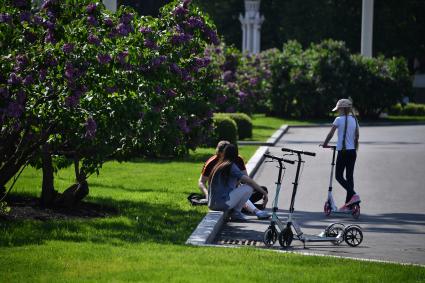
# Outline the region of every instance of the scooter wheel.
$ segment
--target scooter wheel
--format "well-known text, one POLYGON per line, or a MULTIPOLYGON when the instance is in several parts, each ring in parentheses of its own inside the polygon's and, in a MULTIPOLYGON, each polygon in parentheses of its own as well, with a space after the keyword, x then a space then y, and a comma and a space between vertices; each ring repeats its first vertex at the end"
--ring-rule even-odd
POLYGON ((325 229, 325 236, 328 237, 334 237, 336 238, 341 232, 342 236, 340 239, 330 242, 333 243, 335 245, 340 245, 344 240, 344 234, 345 225, 341 223, 334 223, 330 225, 325 229))
POLYGON ((269 247, 273 246, 277 239, 278 235, 275 227, 270 227, 264 232, 263 241, 266 247, 269 247))
POLYGON ((324 213, 327 217, 328 216, 330 215, 332 210, 331 207, 330 203, 327 201, 324 206, 324 213))
POLYGON ((280 245, 284 248, 288 248, 291 244, 293 239, 293 233, 290 227, 285 227, 279 235, 279 241, 280 245))
POLYGON ((359 226, 355 225, 349 225, 351 226, 347 226, 344 230, 344 237, 345 241, 349 246, 354 247, 355 247, 361 244, 363 240, 363 234, 359 226))
POLYGON ((358 219, 360 215, 360 205, 358 204, 354 204, 352 208, 352 215, 354 219, 358 219))

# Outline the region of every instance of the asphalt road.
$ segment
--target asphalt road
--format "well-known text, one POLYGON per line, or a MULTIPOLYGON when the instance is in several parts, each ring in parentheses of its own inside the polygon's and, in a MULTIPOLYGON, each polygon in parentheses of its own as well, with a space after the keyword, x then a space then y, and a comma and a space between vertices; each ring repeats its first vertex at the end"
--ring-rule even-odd
MULTIPOLYGON (((322 127, 302 128, 290 128, 276 146, 270 149, 271 154, 282 155, 281 147, 317 152, 316 157, 305 156, 305 163, 295 202, 295 216, 304 233, 319 234, 328 225, 334 222, 341 222, 345 224, 358 224, 363 228, 364 240, 360 246, 353 248, 344 243, 338 246, 328 243, 308 243, 305 250, 301 242, 295 240, 289 250, 296 252, 313 253, 409 263, 425 264, 425 126, 383 126, 379 127, 361 127, 360 147, 354 174, 355 189, 362 199, 360 219, 355 220, 349 215, 333 215, 326 217, 323 213, 323 207, 326 199, 330 172, 331 150, 318 147, 330 129, 322 127)), ((258 246, 262 245, 263 234, 270 221, 258 221, 252 215, 249 221, 244 223, 228 222, 217 237, 217 243, 230 243, 234 240, 255 240, 258 246)), ((270 210, 274 195, 277 169, 274 163, 263 163, 254 177, 259 183, 268 187, 271 192, 268 206, 270 210)), ((279 215, 285 217, 289 206, 295 169, 294 165, 287 165, 279 200, 279 215)), ((334 180, 334 197, 339 207, 345 198, 345 190, 334 180)), ((280 249, 278 242, 273 248, 280 249)))

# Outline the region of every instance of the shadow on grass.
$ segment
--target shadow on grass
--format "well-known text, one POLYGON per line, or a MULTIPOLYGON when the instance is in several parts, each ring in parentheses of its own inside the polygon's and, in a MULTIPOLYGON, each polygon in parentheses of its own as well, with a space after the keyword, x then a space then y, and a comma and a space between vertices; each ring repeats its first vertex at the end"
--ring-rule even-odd
POLYGON ((156 158, 135 158, 129 161, 131 163, 137 163, 141 164, 146 163, 153 164, 151 163, 158 164, 165 164, 173 162, 174 163, 180 163, 178 162, 187 163, 198 163, 207 161, 214 153, 214 149, 211 149, 211 153, 206 153, 192 152, 190 155, 182 157, 171 159, 173 158, 162 158, 164 159, 156 158))
POLYGON ((118 209, 118 215, 113 217, 92 219, 36 221, 31 220, 21 221, 0 221, 0 246, 23 246, 43 243, 48 240, 52 240, 76 242, 105 243, 116 245, 121 245, 126 243, 149 242, 162 243, 183 244, 205 214, 204 209, 199 207, 190 207, 186 210, 182 210, 177 202, 175 207, 154 203, 149 203, 141 201, 119 200, 108 198, 94 198, 96 203, 118 209))

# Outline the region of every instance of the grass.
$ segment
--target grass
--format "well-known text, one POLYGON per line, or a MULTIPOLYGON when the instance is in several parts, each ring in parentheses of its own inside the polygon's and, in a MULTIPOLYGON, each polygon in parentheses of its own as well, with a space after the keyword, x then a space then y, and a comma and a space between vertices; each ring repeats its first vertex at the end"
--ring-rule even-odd
MULTIPOLYGON (((203 162, 213 153, 213 149, 200 149, 181 160, 136 160, 124 163, 107 162, 99 175, 89 178, 90 190, 89 201, 116 207, 119 214, 106 218, 71 220, 32 221, 0 221, 0 273, 2 282, 112 282, 123 281, 146 282, 257 282, 330 282, 350 282, 354 279, 347 274, 356 274, 355 280, 361 282, 425 282, 425 267, 354 261, 327 257, 309 257, 293 254, 285 254, 247 247, 234 249, 228 248, 194 247, 183 245, 207 211, 207 207, 191 207, 185 198, 189 193, 197 191, 196 184, 203 162)), ((35 196, 39 194, 41 183, 41 172, 28 167, 16 185, 15 194, 35 196)), ((55 179, 55 187, 61 191, 73 181, 72 168, 59 171, 55 179)), ((257 149, 252 146, 241 146, 239 151, 246 161, 257 149)))

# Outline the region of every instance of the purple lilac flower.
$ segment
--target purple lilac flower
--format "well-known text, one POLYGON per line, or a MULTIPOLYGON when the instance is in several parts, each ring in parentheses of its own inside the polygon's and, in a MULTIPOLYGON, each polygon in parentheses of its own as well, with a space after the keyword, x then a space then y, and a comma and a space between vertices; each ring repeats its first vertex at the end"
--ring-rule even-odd
POLYGON ((90 15, 87 17, 87 21, 89 25, 93 26, 97 26, 98 24, 98 22, 96 18, 94 17, 96 16, 90 15))
POLYGON ((86 130, 85 137, 88 139, 94 139, 97 129, 97 125, 95 121, 92 117, 89 117, 86 122, 85 127, 86 125, 86 130))
POLYGON ((216 103, 220 105, 226 102, 227 100, 227 96, 223 95, 222 95, 218 97, 217 96, 216 103))
POLYGON ((52 44, 56 43, 56 40, 53 33, 52 33, 50 29, 49 32, 47 34, 45 38, 45 42, 48 43, 52 43, 52 44))
POLYGON ((12 21, 12 16, 8 15, 10 14, 5 13, 1 13, 0 16, 0 23, 11 23, 12 21))
POLYGON ((67 54, 71 53, 74 49, 74 44, 70 43, 67 43, 63 45, 62 50, 63 52, 67 54))
POLYGON ((228 70, 224 72, 223 75, 223 81, 226 83, 234 80, 235 76, 234 78, 234 73, 232 71, 228 70))
POLYGON ((219 38, 218 40, 218 36, 216 32, 216 31, 213 30, 209 28, 205 28, 204 31, 205 35, 207 36, 211 43, 213 43, 215 45, 219 45, 220 43, 219 38))
POLYGON ((193 35, 187 34, 179 33, 181 34, 175 34, 171 39, 171 43, 177 45, 182 44, 186 42, 191 40, 193 35))
POLYGON ((97 4, 95 3, 92 3, 88 4, 86 8, 86 12, 89 14, 93 14, 96 10, 97 8, 97 4))
POLYGON ((157 67, 166 61, 166 56, 162 55, 158 57, 157 57, 152 60, 152 65, 153 67, 157 67))
POLYGON ((134 17, 134 15, 129 13, 124 13, 126 14, 123 14, 120 20, 120 22, 125 23, 123 24, 127 24, 131 23, 131 22, 134 17))
POLYGON ((238 96, 240 100, 244 100, 248 95, 248 94, 242 91, 241 90, 238 94, 238 96))
POLYGON ((67 63, 65 67, 65 72, 64 76, 70 81, 72 81, 74 78, 75 73, 74 70, 73 66, 69 63, 67 63))
POLYGON ((212 110, 208 110, 206 114, 207 119, 208 118, 212 118, 213 116, 213 111, 212 110))
POLYGON ((177 93, 173 90, 171 89, 167 91, 167 94, 168 98, 176 97, 177 95, 177 93))
POLYGON ((156 43, 152 40, 148 38, 144 40, 144 46, 150 49, 156 49, 157 47, 156 43))
POLYGON ((187 9, 189 6, 192 0, 184 0, 183 3, 183 7, 187 9))
POLYGON ((13 101, 11 102, 10 102, 6 110, 6 115, 13 118, 18 118, 22 115, 24 108, 22 105, 17 102, 13 101))
POLYGON ((233 90, 237 88, 237 84, 233 82, 229 82, 226 84, 229 89, 233 89, 233 90))
POLYGON ((21 83, 22 79, 18 76, 17 77, 16 73, 11 73, 9 76, 8 83, 11 85, 17 85, 21 83))
POLYGON ((69 107, 69 108, 73 108, 77 106, 79 102, 79 98, 77 96, 73 95, 69 95, 69 96, 65 98, 65 105, 69 107))
POLYGON ((96 35, 90 34, 89 34, 88 38, 88 42, 91 44, 98 45, 100 45, 100 40, 96 35))
POLYGON ((183 117, 179 117, 176 122, 177 122, 178 127, 185 133, 186 133, 186 134, 190 132, 190 129, 187 124, 187 119, 183 117))
POLYGON ((175 16, 182 16, 188 13, 188 9, 182 6, 178 6, 174 9, 173 14, 175 16))
POLYGON ((139 29, 139 33, 140 32, 144 34, 147 34, 152 32, 152 29, 149 27, 142 27, 139 29))
POLYGON ((39 74, 39 79, 41 82, 44 81, 47 75, 47 70, 45 69, 40 69, 39 74))
POLYGON ((50 30, 53 30, 55 27, 55 23, 51 21, 48 21, 44 22, 44 27, 50 30))
POLYGON ((119 52, 117 56, 117 58, 120 63, 120 64, 124 65, 126 63, 126 59, 129 53, 128 51, 122 51, 124 52, 119 52))
POLYGON ((33 22, 37 25, 41 25, 43 22, 43 18, 38 15, 34 15, 33 18, 33 22))
POLYGON ((23 83, 26 87, 27 86, 31 85, 34 81, 34 80, 33 76, 29 74, 30 75, 28 75, 24 78, 23 83))
POLYGON ((16 58, 16 64, 14 68, 15 71, 18 72, 19 72, 25 69, 25 68, 28 64, 28 58, 24 55, 17 55, 16 58))
POLYGON ((191 28, 202 28, 204 27, 204 23, 200 18, 196 17, 192 17, 194 16, 190 17, 187 21, 188 26, 191 28))
POLYGON ((36 34, 28 30, 24 32, 24 34, 25 38, 28 42, 33 43, 37 40, 36 34))
POLYGON ((56 4, 57 0, 45 0, 42 5, 41 8, 44 9, 49 9, 54 8, 52 7, 56 4))
POLYGON ((162 86, 161 85, 157 85, 155 89, 156 92, 159 96, 162 92, 162 86))
POLYGON ((126 24, 122 23, 120 23, 119 25, 118 23, 117 29, 118 33, 123 36, 127 36, 130 32, 126 24))
POLYGON ((170 70, 174 73, 181 75, 182 73, 181 69, 180 68, 176 63, 172 63, 170 66, 170 70))
POLYGON ((108 17, 107 16, 104 20, 105 25, 109 27, 115 26, 114 25, 114 23, 112 19, 108 17))
POLYGON ((258 83, 258 78, 251 78, 249 81, 250 85, 252 86, 256 86, 258 83))
POLYGON ((28 11, 24 11, 20 13, 20 21, 23 22, 25 21, 29 23, 31 22, 31 13, 28 11))
POLYGON ((97 57, 97 61, 101 64, 105 64, 109 63, 112 59, 110 55, 108 54, 98 54, 97 57))

